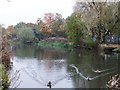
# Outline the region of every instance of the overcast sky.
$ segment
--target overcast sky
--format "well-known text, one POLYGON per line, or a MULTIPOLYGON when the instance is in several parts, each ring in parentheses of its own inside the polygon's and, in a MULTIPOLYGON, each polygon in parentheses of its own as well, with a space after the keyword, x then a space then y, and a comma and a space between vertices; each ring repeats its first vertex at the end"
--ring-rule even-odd
POLYGON ((56 12, 60 14, 65 18, 70 15, 71 15, 73 8, 72 8, 75 3, 75 0, 11 0, 11 2, 7 2, 6 0, 0 0, 0 24, 4 24, 4 26, 11 25, 11 24, 15 25, 17 23, 21 21, 28 22, 30 22, 35 23, 38 17, 39 18, 43 18, 45 12, 46 13, 50 12, 52 13, 56 13, 56 12))

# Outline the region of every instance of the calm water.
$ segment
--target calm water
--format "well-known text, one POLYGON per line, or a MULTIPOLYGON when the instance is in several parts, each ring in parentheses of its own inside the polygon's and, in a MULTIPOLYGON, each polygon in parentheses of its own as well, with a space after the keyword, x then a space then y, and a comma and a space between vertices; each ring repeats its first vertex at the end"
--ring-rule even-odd
POLYGON ((13 61, 13 65, 12 70, 14 71, 19 70, 20 77, 18 82, 22 82, 21 83, 18 87, 19 88, 49 88, 45 85, 49 82, 47 81, 51 81, 52 83, 52 88, 102 88, 106 87, 106 84, 110 78, 111 75, 113 75, 118 72, 118 59, 119 55, 117 54, 110 54, 112 55, 105 54, 101 52, 96 51, 92 52, 93 51, 77 50, 73 50, 70 52, 58 49, 47 48, 41 49, 36 49, 35 47, 27 46, 23 46, 25 47, 20 47, 13 50, 13 58, 10 59, 13 61), (90 81, 86 79, 88 79, 88 76, 91 80, 90 81))

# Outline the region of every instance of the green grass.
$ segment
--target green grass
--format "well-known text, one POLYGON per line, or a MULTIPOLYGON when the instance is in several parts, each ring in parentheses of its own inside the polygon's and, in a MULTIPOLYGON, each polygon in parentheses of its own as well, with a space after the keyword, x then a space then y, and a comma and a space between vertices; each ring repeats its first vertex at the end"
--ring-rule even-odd
POLYGON ((115 52, 120 53, 120 49, 117 48, 112 51, 115 52))
POLYGON ((3 65, 1 63, 0 66, 0 80, 2 80, 2 86, 0 86, 0 90, 3 90, 8 88, 9 84, 8 74, 7 74, 3 65))
POLYGON ((65 49, 69 48, 72 48, 74 45, 63 42, 54 41, 54 42, 41 41, 39 43, 38 41, 38 46, 41 47, 45 47, 58 48, 67 48, 65 49))
POLYGON ((2 78, 2 69, 3 65, 1 63, 0 65, 0 81, 2 78))

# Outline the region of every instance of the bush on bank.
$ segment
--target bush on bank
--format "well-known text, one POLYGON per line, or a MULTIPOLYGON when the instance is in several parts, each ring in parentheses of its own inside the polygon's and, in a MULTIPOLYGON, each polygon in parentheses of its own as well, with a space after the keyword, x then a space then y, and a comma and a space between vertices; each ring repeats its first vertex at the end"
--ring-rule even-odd
POLYGON ((8 88, 9 86, 9 78, 4 66, 1 64, 0 65, 0 90, 4 90, 8 88))
POLYGON ((43 41, 39 41, 37 45, 40 47, 46 47, 59 48, 71 48, 75 46, 72 44, 71 44, 64 42, 57 41, 51 42, 43 41))

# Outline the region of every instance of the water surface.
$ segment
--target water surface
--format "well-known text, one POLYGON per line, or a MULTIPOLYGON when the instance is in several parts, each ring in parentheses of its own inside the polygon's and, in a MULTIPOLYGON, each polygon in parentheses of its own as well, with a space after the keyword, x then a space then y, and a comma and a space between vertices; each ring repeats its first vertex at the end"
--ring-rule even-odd
POLYGON ((104 88, 106 87, 106 83, 109 81, 110 77, 111 76, 118 72, 118 58, 120 55, 118 54, 105 54, 102 52, 97 51, 81 50, 72 50, 71 52, 60 49, 44 48, 38 48, 40 49, 30 46, 24 46, 16 48, 13 51, 13 59, 12 57, 13 65, 12 70, 15 71, 15 70, 19 70, 20 76, 19 80, 23 82, 17 87, 20 88, 49 88, 46 86, 49 80, 50 81, 52 82, 52 88, 104 88), (92 79, 89 82, 88 78, 92 79), (77 70, 78 68, 78 72, 77 70))

